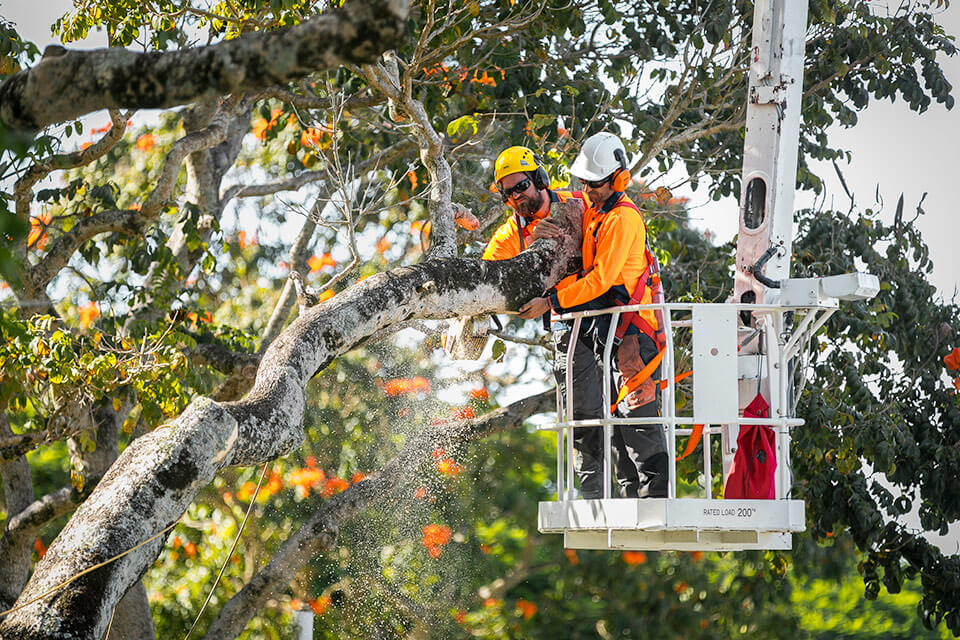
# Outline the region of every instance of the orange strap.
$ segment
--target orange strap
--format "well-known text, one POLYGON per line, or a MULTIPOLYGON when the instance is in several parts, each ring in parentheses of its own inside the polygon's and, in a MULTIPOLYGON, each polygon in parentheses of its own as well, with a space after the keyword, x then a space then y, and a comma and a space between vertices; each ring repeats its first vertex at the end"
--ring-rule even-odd
POLYGON ((616 400, 611 407, 611 412, 615 411, 617 406, 626 396, 637 388, 650 377, 659 365, 665 353, 665 348, 659 351, 657 355, 636 374, 629 379, 621 388, 619 392, 616 400))
POLYGON ((695 424, 693 427, 692 432, 688 440, 683 454, 676 458, 678 461, 683 459, 690 455, 694 451, 702 436, 704 424, 695 424))
MULTIPOLYGON (((674 383, 678 383, 693 374, 693 370, 691 370, 678 375, 674 379, 674 383)), ((662 380, 659 385, 660 390, 665 390, 668 386, 668 380, 662 380)))

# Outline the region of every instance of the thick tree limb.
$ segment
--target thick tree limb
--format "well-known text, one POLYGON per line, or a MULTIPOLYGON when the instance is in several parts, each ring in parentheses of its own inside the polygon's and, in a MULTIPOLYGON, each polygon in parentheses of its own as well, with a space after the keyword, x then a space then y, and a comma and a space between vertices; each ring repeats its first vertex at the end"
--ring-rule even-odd
MULTIPOLYGON (((221 404, 205 398, 196 399, 180 417, 131 443, 71 519, 40 562, 18 601, 26 603, 83 571, 136 547, 134 551, 71 582, 69 587, 13 613, 0 622, 0 636, 6 638, 100 638, 117 603, 155 560, 163 545, 162 537, 143 543, 181 517, 197 493, 223 466, 257 464, 286 454, 303 443, 304 386, 316 372, 382 328, 414 317, 441 318, 515 310, 566 275, 577 243, 566 237, 563 242, 542 239, 513 260, 494 262, 474 260, 434 260, 372 276, 299 316, 265 353, 252 391, 240 402, 221 404)), ((583 210, 574 202, 556 205, 554 214, 575 237, 583 210)))
POLYGON ((522 425, 527 417, 555 409, 555 392, 551 390, 527 398, 472 420, 436 425, 419 433, 408 442, 400 453, 385 466, 383 470, 324 502, 322 507, 300 529, 284 542, 269 563, 226 603, 208 630, 207 639, 234 639, 245 627, 252 615, 261 610, 268 600, 281 592, 300 568, 315 555, 335 548, 338 530, 344 522, 362 510, 392 496, 394 488, 403 484, 419 471, 424 461, 437 446, 451 447, 497 431, 522 425))
MULTIPOLYGON (((33 540, 11 530, 11 520, 17 518, 29 508, 34 499, 34 493, 29 465, 23 453, 8 461, 0 460, 0 480, 3 486, 7 519, 0 537, 0 566, 5 567, 5 577, 0 582, 0 607, 7 608, 15 600, 29 573, 30 555, 33 540)), ((13 436, 4 406, 0 416, 0 435, 7 439, 13 436)))
POLYGON ((349 63, 367 63, 373 61, 381 52, 400 44, 409 4, 402 0, 361 0, 347 3, 343 9, 325 14, 299 25, 270 32, 256 32, 210 46, 169 53, 137 53, 119 48, 67 52, 55 57, 47 56, 37 66, 14 75, 0 87, 0 118, 10 128, 35 130, 103 108, 162 108, 184 104, 208 96, 253 92, 301 78, 315 72, 349 63))

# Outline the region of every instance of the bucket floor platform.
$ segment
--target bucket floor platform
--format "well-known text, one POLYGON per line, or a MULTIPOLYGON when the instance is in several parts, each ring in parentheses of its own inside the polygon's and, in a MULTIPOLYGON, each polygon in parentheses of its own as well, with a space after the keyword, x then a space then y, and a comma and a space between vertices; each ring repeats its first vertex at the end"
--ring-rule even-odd
POLYGON ((538 527, 541 533, 563 533, 565 548, 584 549, 709 551, 764 550, 787 550, 792 548, 792 533, 805 530, 805 515, 804 502, 800 500, 713 500, 693 498, 674 499, 610 499, 539 502, 538 527))

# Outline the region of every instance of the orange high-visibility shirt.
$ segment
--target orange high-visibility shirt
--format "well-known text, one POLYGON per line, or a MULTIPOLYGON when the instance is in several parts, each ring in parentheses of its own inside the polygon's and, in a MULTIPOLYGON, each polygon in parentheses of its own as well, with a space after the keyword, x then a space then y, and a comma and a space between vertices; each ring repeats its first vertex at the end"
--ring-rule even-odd
MULTIPOLYGON (((517 226, 518 215, 511 213, 510 217, 499 227, 489 241, 482 255, 482 260, 504 260, 512 258, 531 245, 530 236, 538 223, 539 219, 530 220, 520 231, 517 226)), ((563 202, 572 197, 572 193, 568 191, 550 191, 549 193, 555 195, 558 202, 563 202)), ((584 195, 582 199, 586 200, 584 195)))
MULTIPOLYGON (((599 207, 591 206, 584 215, 582 256, 583 276, 575 279, 567 278, 556 286, 557 301, 565 309, 581 305, 601 296, 614 286, 623 285, 628 294, 632 295, 641 276, 647 268, 645 224, 639 212, 626 204, 633 204, 627 195, 623 195, 614 208, 606 213, 599 213, 599 207)), ((645 310, 640 315, 654 328, 658 328, 653 310, 645 310)), ((652 289, 648 286, 641 299, 642 304, 652 303, 652 289)))

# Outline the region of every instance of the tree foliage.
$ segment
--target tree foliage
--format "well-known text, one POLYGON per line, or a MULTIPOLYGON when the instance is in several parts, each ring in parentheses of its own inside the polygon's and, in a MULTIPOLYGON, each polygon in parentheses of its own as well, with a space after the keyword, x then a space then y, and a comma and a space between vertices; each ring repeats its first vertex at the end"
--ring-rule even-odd
MULTIPOLYGON (((0 270, 4 281, 0 356, 0 464, 5 502, 0 554, 0 610, 14 604, 37 566, 50 573, 64 558, 48 546, 108 473, 119 452, 180 425, 185 407, 206 396, 227 407, 251 389, 259 362, 298 339, 285 327, 299 304, 298 323, 374 298, 398 283, 420 282, 405 301, 444 286, 444 270, 481 274, 474 259, 503 211, 490 188, 490 161, 501 147, 522 143, 539 150, 560 185, 581 139, 603 129, 632 133, 627 144, 642 182, 634 187, 663 260, 670 299, 723 301, 731 288, 732 245, 714 246, 695 230, 662 175, 676 166, 718 198, 738 192, 753 3, 426 0, 411 5, 403 41, 382 57, 345 51, 327 70, 247 74, 228 95, 211 92, 225 76, 194 66, 200 90, 187 100, 162 72, 164 60, 197 61, 217 42, 242 51, 321 17, 339 16, 337 3, 249 0, 208 3, 96 0, 78 5, 53 26, 66 45, 102 28, 112 50, 98 53, 39 51, 6 23, 0 24, 0 71, 16 83, 67 63, 96 76, 127 60, 120 47, 141 47, 158 66, 144 73, 171 93, 152 103, 130 88, 99 100, 110 112, 28 133, 0 125, 4 150, 0 270), (329 304, 309 311, 288 275, 293 270, 329 304), (456 229, 454 200, 478 212, 480 230, 456 229), (147 117, 135 110, 180 101, 184 106, 147 117)), ((940 301, 926 278, 932 264, 912 221, 881 222, 876 212, 804 211, 795 248, 795 273, 816 276, 864 269, 882 278, 881 296, 836 313, 817 342, 798 412, 808 423, 794 435, 795 490, 807 501, 809 540, 800 538, 795 556, 570 552, 534 531, 536 502, 552 496, 555 443, 523 422, 553 407, 547 396, 510 404, 517 382, 547 382, 549 365, 530 328, 511 320, 491 359, 466 374, 452 374, 437 349, 436 327, 414 323, 398 337, 379 335, 317 368, 305 400, 301 447, 261 466, 228 466, 196 494, 176 528, 153 546, 145 591, 131 590, 118 615, 148 595, 157 637, 189 629, 222 565, 225 572, 198 626, 211 637, 283 635, 293 605, 313 608, 321 637, 450 637, 627 637, 647 627, 690 637, 779 636, 802 625, 812 637, 836 637, 828 623, 816 630, 804 612, 829 581, 861 573, 868 601, 888 591, 900 633, 915 635, 915 621, 960 633, 960 567, 901 521, 915 507, 924 531, 940 531, 960 517, 954 493, 959 403, 940 362, 957 340, 958 308, 940 301), (250 508, 237 552, 229 551, 250 508), (920 618, 896 617, 909 605, 920 618)), ((938 61, 957 50, 927 4, 907 3, 890 13, 863 2, 810 1, 798 188, 822 189, 807 160, 845 157, 826 136, 831 125, 853 126, 870 99, 902 99, 915 111, 954 101, 938 61)), ((866 624, 879 605, 843 615, 866 624)), ((508 307, 519 293, 500 281, 508 307)), ((342 11, 361 11, 365 3, 351 0, 342 11)))

